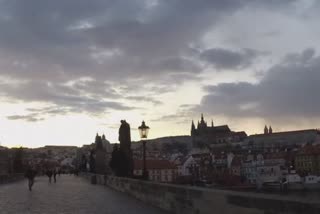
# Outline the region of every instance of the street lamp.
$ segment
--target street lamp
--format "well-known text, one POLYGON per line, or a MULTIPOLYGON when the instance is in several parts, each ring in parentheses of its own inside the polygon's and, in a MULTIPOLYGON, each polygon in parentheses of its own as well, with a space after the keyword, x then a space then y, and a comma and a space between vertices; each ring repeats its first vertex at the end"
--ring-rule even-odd
POLYGON ((143 179, 147 180, 148 178, 148 173, 146 169, 146 141, 142 139, 146 139, 148 135, 149 129, 151 129, 147 126, 146 126, 144 121, 142 121, 142 125, 138 127, 138 128, 143 145, 143 171, 142 175, 143 179))

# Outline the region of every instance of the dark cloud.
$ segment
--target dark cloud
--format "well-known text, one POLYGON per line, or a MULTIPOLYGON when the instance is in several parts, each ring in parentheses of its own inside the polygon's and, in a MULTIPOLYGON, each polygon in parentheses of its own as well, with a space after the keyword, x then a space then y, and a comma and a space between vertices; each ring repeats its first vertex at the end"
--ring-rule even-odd
POLYGON ((213 49, 208 49, 204 51, 200 54, 200 58, 208 63, 218 69, 242 69, 251 65, 253 62, 258 56, 263 54, 263 53, 255 50, 249 49, 244 49, 240 51, 235 51, 219 48, 211 48, 213 49))
POLYGON ((124 110, 130 110, 135 107, 126 106, 118 102, 112 101, 107 101, 108 95, 112 98, 116 95, 109 92, 105 90, 97 90, 97 88, 94 88, 95 92, 94 94, 88 87, 91 85, 80 84, 87 90, 83 90, 77 83, 76 88, 69 86, 47 82, 28 82, 24 83, 21 83, 17 85, 7 84, 1 84, 0 87, 1 90, 0 95, 10 98, 26 102, 41 102, 46 103, 63 108, 71 108, 70 111, 77 112, 102 113, 107 110, 111 109, 124 110))
POLYGON ((48 116, 53 115, 64 115, 70 112, 72 112, 72 109, 69 107, 49 106, 51 107, 34 108, 29 108, 25 109, 32 115, 32 114, 37 115, 48 116))
POLYGON ((205 88, 208 93, 202 100, 200 106, 196 107, 199 111, 209 112, 213 114, 221 114, 233 117, 251 117, 274 118, 283 118, 287 117, 296 118, 306 118, 320 117, 320 102, 317 98, 320 87, 318 83, 320 79, 320 57, 315 55, 314 49, 307 49, 301 53, 288 55, 282 62, 272 67, 258 83, 238 82, 240 83, 224 83, 213 86, 208 86, 205 88))
POLYGON ((196 113, 193 111, 195 107, 197 107, 196 105, 186 104, 182 105, 181 104, 175 113, 173 113, 165 114, 156 118, 150 121, 157 122, 162 122, 164 121, 172 123, 181 124, 187 124, 190 122, 191 124, 190 117, 196 116, 196 113))
POLYGON ((210 27, 219 16, 224 15, 222 11, 231 12, 241 5, 229 0, 223 2, 219 1, 202 1, 198 3, 189 0, 185 1, 178 0, 174 1, 158 1, 154 7, 148 7, 146 1, 109 1, 93 0, 89 2, 82 0, 73 0, 66 2, 54 2, 47 0, 32 0, 27 3, 20 0, 6 0, 0 2, 0 10, 4 15, 0 17, 1 32, 0 37, 0 46, 6 74, 18 78, 59 79, 63 80, 86 76, 102 79, 114 79, 136 77, 142 74, 158 75, 159 73, 192 72, 197 68, 194 62, 186 57, 189 44, 198 40, 210 27))
POLYGON ((7 119, 10 120, 23 120, 29 122, 36 122, 44 120, 44 118, 38 117, 40 115, 34 114, 30 114, 28 115, 15 115, 7 116, 7 119))
MULTIPOLYGON (((198 2, 191 0, 156 1, 155 6, 148 6, 148 1, 133 0, 129 2, 124 0, 115 1, 109 0, 93 0, 89 2, 84 0, 70 0, 66 2, 45 0, 31 0, 27 2, 20 0, 2 0, 0 4, 0 26, 1 30, 0 37, 0 44, 3 72, 8 75, 18 78, 61 79, 63 80, 86 76, 102 79, 114 79, 136 77, 142 74, 157 75, 161 76, 159 73, 191 72, 200 70, 192 58, 188 58, 190 45, 197 42, 218 22, 221 17, 228 16, 245 5, 264 1, 205 0, 198 2)), ((277 4, 273 2, 269 4, 277 4)))
MULTIPOLYGON (((50 0, 1 0, 0 5, 0 78, 12 79, 20 83, 14 86, 4 83, 0 83, 1 96, 26 102, 32 102, 36 101, 73 109, 71 111, 102 112, 108 109, 129 110, 134 108, 120 103, 118 99, 122 98, 115 88, 123 87, 129 90, 143 91, 145 87, 152 88, 159 93, 172 91, 183 82, 191 80, 197 80, 203 69, 199 60, 199 56, 192 50, 191 46, 202 41, 204 35, 212 29, 222 18, 230 15, 247 5, 270 5, 274 7, 284 4, 274 0, 269 3, 261 0, 223 0, 204 0, 200 1, 188 0, 167 0, 155 1, 151 5, 150 1, 130 0, 93 0, 89 2, 85 0, 54 1, 50 0), (83 78, 91 81, 78 81, 83 78)), ((241 68, 249 65, 256 56, 256 52, 248 49, 237 52, 220 49, 212 49, 203 51, 201 58, 220 68, 241 68)))
POLYGON ((124 98, 126 99, 135 101, 144 102, 150 102, 155 105, 159 105, 163 104, 162 102, 158 100, 148 96, 128 96, 124 98))
POLYGON ((70 107, 64 107, 52 105, 53 106, 48 107, 34 108, 28 108, 26 109, 27 113, 23 115, 15 115, 7 116, 7 119, 10 120, 23 120, 29 122, 37 122, 42 121, 49 117, 60 115, 65 115, 69 113, 73 113, 80 110, 70 107))

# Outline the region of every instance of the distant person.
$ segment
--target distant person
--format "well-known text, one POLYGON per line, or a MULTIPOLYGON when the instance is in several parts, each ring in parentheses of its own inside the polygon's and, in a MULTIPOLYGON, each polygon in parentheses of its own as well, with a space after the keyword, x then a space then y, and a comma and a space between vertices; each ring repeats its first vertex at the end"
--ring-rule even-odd
POLYGON ((54 183, 56 183, 57 170, 55 169, 54 168, 53 173, 54 183))
POLYGON ((51 179, 53 174, 52 170, 48 169, 50 170, 47 170, 46 175, 47 175, 49 179, 49 183, 51 183, 51 179))
POLYGON ((29 167, 26 172, 25 175, 25 176, 28 180, 28 183, 29 191, 32 191, 32 187, 34 183, 34 179, 36 175, 36 171, 31 167, 29 167))

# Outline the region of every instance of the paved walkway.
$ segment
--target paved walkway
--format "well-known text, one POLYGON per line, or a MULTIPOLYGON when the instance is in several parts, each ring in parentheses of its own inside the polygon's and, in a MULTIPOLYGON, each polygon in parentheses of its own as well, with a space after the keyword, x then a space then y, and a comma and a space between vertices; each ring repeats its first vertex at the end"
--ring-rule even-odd
POLYGON ((71 214, 75 213, 80 214, 142 214, 164 214, 166 213, 155 208, 145 204, 123 193, 118 192, 104 186, 92 185, 87 181, 80 177, 76 177, 69 175, 63 175, 60 177, 57 176, 57 183, 53 183, 49 184, 47 177, 37 177, 32 191, 30 193, 27 187, 27 180, 4 185, 0 185, 0 214, 71 214))

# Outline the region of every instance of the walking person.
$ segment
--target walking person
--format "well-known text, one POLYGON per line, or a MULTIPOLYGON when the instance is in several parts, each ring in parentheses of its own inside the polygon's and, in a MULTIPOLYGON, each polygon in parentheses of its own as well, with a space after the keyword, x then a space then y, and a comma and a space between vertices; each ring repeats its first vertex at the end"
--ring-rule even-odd
POLYGON ((27 172, 26 170, 25 176, 28 180, 28 183, 29 191, 32 191, 32 187, 34 183, 34 179, 36 175, 36 171, 31 167, 28 167, 27 172))
POLYGON ((52 170, 50 169, 48 169, 46 173, 49 178, 49 183, 51 183, 52 174, 53 174, 52 170))
POLYGON ((57 170, 55 169, 54 168, 53 173, 54 183, 56 183, 57 170))

